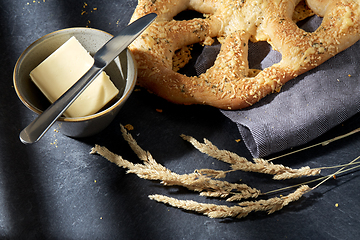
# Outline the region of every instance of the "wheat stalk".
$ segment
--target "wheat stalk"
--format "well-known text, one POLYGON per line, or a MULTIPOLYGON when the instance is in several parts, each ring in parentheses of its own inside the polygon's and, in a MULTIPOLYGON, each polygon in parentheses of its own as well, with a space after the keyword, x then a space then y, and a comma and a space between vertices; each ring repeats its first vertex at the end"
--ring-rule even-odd
MULTIPOLYGON (((305 176, 309 176, 318 175, 321 171, 319 168, 313 169, 307 166, 299 169, 294 169, 284 166, 280 164, 273 164, 273 163, 260 158, 255 158, 253 163, 247 160, 247 159, 227 150, 220 150, 208 140, 204 138, 204 143, 201 143, 191 136, 181 135, 183 139, 189 142, 197 149, 201 152, 206 154, 214 158, 224 162, 229 163, 231 167, 234 171, 238 170, 250 172, 255 172, 269 174, 274 175, 274 179, 278 180, 282 180, 291 178, 295 178, 305 176)), ((219 171, 218 173, 221 177, 225 176, 227 172, 223 171, 219 171)))
POLYGON ((360 132, 360 128, 358 128, 350 132, 336 137, 319 143, 306 147, 301 149, 284 154, 267 160, 268 161, 272 161, 279 158, 286 156, 303 151, 317 146, 325 146, 333 142, 344 138, 354 134, 360 132))
POLYGON ((360 156, 357 157, 357 158, 350 162, 351 163, 335 166, 329 168, 342 167, 346 167, 351 166, 356 164, 357 165, 350 168, 346 168, 348 169, 343 168, 339 170, 334 173, 324 176, 308 181, 297 184, 290 186, 273 190, 260 194, 262 195, 266 195, 271 194, 277 192, 283 191, 288 189, 297 187, 302 185, 306 185, 310 183, 317 182, 323 180, 322 182, 318 184, 314 187, 311 189, 314 189, 318 187, 326 181, 330 179, 331 178, 336 178, 337 175, 353 170, 360 168, 360 162, 357 162, 358 159, 360 159, 360 156))
POLYGON ((312 190, 306 185, 300 187, 294 192, 286 196, 281 197, 277 197, 271 198, 267 200, 249 201, 239 203, 237 206, 231 206, 211 204, 199 203, 195 201, 189 200, 180 200, 162 195, 154 194, 156 195, 150 195, 149 198, 169 205, 175 207, 200 213, 208 216, 211 218, 222 218, 231 217, 242 218, 247 216, 250 212, 265 211, 269 214, 273 213, 276 211, 280 210, 291 202, 298 200, 302 196, 307 192, 312 190))

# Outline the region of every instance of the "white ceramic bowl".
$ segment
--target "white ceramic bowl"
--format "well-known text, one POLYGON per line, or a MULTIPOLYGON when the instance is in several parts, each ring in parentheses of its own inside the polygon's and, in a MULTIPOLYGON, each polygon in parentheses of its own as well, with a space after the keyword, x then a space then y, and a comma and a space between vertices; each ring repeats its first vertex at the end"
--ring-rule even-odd
MULTIPOLYGON (((35 113, 40 114, 51 104, 30 79, 29 73, 47 57, 69 39, 74 35, 77 39, 90 54, 94 54, 100 48, 112 37, 112 35, 100 30, 89 28, 70 28, 57 31, 46 35, 31 44, 22 54, 16 63, 13 75, 14 88, 18 96, 25 106, 35 113)), ((60 117, 57 122, 59 125, 58 130, 65 135, 72 137, 85 137, 93 135, 99 132, 108 126, 117 114, 132 92, 136 84, 137 70, 133 56, 129 50, 126 50, 109 64, 105 71, 118 89, 119 93, 117 97, 100 111, 98 113, 84 117, 72 118, 60 117)))

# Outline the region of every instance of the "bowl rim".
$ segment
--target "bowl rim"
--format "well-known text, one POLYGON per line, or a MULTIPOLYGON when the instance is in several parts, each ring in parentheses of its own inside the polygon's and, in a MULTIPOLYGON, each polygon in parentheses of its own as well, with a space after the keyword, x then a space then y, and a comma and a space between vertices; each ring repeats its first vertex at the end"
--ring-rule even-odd
MULTIPOLYGON (((22 96, 18 86, 18 82, 16 77, 19 70, 19 66, 20 64, 31 49, 35 46, 40 43, 45 39, 52 35, 57 34, 61 32, 81 30, 92 31, 97 31, 102 32, 109 35, 112 39, 113 35, 105 31, 93 28, 83 27, 70 27, 72 28, 67 28, 54 31, 43 36, 39 38, 29 45, 22 53, 16 62, 13 73, 13 84, 17 95, 23 104, 29 109, 35 113, 39 115, 43 112, 35 107, 30 103, 22 96)), ((69 118, 67 117, 61 117, 56 121, 71 122, 77 122, 88 121, 95 118, 105 115, 110 112, 127 99, 130 95, 136 84, 137 73, 137 69, 135 60, 133 55, 127 47, 127 51, 131 57, 132 64, 134 67, 134 81, 128 81, 129 78, 125 79, 126 82, 123 94, 121 96, 117 101, 107 108, 101 111, 94 114, 82 117, 69 118), (130 82, 132 83, 129 87, 128 84, 130 82)))

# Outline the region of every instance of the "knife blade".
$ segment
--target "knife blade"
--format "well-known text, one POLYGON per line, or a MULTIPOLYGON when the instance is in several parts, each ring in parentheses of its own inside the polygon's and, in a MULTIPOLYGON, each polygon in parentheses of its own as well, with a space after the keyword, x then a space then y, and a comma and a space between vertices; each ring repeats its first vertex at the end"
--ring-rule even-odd
POLYGON ((95 53, 93 66, 69 89, 32 122, 25 128, 21 132, 19 136, 22 143, 29 144, 37 142, 76 99, 93 81, 104 69, 110 62, 124 50, 154 21, 157 16, 155 13, 150 13, 135 21, 126 27, 110 40, 95 53))

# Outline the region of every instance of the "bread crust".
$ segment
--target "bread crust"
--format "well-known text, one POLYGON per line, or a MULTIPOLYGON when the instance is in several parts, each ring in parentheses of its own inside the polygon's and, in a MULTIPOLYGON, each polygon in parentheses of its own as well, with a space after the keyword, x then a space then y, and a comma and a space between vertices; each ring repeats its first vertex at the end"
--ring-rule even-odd
MULTIPOLYGON (((359 27, 360 19, 359 0, 307 0, 307 5, 311 8, 306 14, 316 13, 323 18, 321 25, 313 32, 307 32, 297 26, 294 11, 300 0, 154 0, 140 0, 130 21, 135 20, 149 13, 154 12, 158 14, 157 20, 137 39, 129 46, 138 64, 138 83, 152 92, 174 103, 181 104, 206 104, 222 109, 235 110, 247 107, 257 102, 268 94, 280 90, 282 85, 291 79, 321 64, 328 59, 352 45, 360 39, 359 27), (211 38, 218 38, 221 42, 221 49, 212 67, 199 76, 189 77, 172 70, 172 61, 175 51, 185 46, 197 43, 211 43, 211 38), (281 61, 261 71, 249 69, 248 62, 248 41, 267 41, 273 48, 282 54, 281 61), (172 18, 185 9, 191 9, 205 14, 206 18, 202 18, 185 21, 176 21, 172 18)), ((304 17, 300 15, 299 20, 304 17)))

